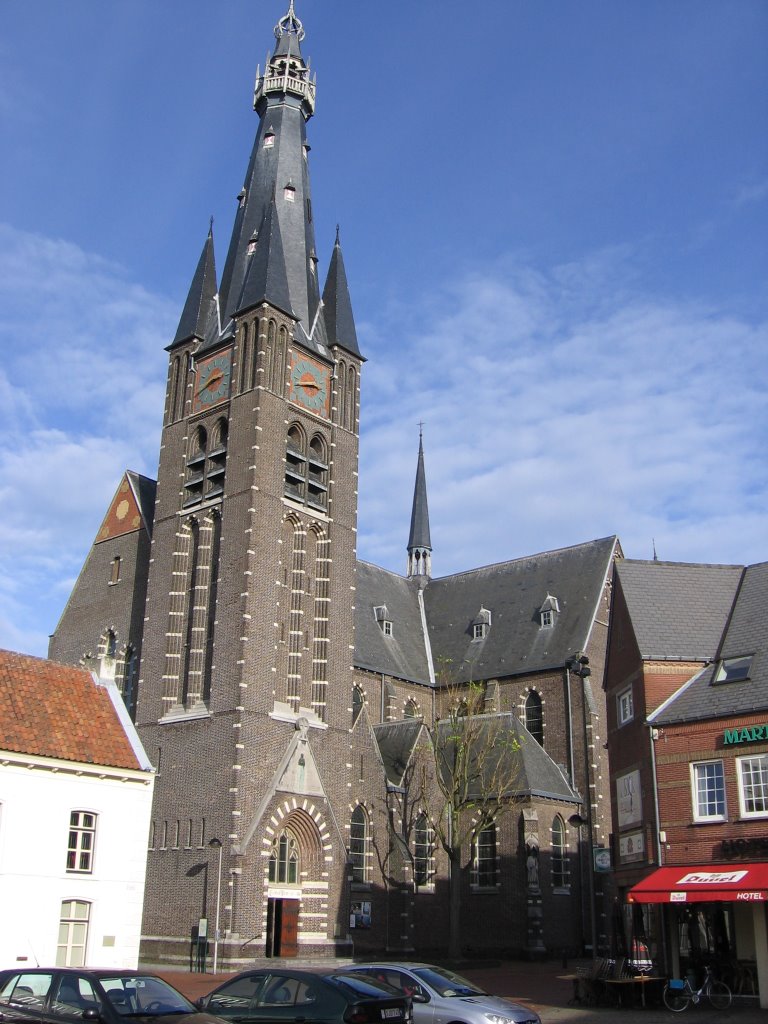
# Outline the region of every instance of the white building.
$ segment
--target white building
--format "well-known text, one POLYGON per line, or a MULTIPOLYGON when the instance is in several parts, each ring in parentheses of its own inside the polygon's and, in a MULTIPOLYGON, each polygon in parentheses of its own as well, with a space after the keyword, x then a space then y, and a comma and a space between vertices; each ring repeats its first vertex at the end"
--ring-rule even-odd
POLYGON ((0 901, 3 923, 0 933, 0 969, 23 963, 132 968, 137 967, 154 773, 115 685, 98 679, 86 670, 0 650, 0 901))

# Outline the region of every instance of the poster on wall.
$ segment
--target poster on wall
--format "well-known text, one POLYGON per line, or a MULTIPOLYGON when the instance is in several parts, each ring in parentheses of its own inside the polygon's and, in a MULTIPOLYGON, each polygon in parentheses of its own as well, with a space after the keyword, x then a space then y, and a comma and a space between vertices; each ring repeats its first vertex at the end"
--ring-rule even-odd
POLYGON ((620 837, 619 843, 620 857, 620 862, 625 863, 643 860, 645 859, 645 851, 644 836, 642 831, 638 831, 620 837))
POLYGON ((640 775, 639 769, 620 776, 616 778, 616 787, 618 818, 619 828, 623 829, 634 824, 640 824, 642 820, 642 805, 640 775))
POLYGON ((367 929, 371 927, 371 901, 353 901, 351 906, 350 923, 350 928, 367 929))

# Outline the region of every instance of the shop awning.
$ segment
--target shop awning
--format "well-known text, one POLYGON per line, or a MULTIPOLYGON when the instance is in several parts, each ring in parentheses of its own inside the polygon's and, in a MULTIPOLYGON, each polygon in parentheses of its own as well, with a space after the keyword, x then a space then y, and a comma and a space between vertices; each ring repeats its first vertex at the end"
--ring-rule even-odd
POLYGON ((684 903, 726 901, 745 902, 768 902, 768 862, 743 864, 723 865, 684 866, 659 868, 629 890, 627 897, 629 903, 684 903))

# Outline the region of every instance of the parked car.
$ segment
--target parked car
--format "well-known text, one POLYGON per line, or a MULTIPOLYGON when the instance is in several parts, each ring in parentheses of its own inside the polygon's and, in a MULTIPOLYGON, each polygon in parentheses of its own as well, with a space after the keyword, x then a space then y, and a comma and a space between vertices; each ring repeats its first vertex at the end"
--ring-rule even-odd
POLYGON ((70 968, 17 968, 0 971, 0 1020, 5 1024, 70 1024, 87 1021, 109 1024, 126 1024, 125 1019, 158 1021, 166 1017, 188 1024, 221 1024, 208 1014, 200 1012, 196 1006, 164 980, 151 974, 140 972, 70 968))
POLYGON ((321 970, 264 969, 244 972, 226 982, 198 1001, 199 1008, 225 1020, 235 1020, 240 1024, 264 1022, 301 1021, 311 1024, 406 1024, 412 1024, 411 1001, 404 994, 363 976, 336 969, 321 970))
POLYGON ((414 1024, 541 1024, 539 1016, 534 1010, 505 998, 487 994, 465 978, 447 969, 433 965, 416 963, 382 963, 351 966, 350 971, 388 985, 412 999, 414 1024))

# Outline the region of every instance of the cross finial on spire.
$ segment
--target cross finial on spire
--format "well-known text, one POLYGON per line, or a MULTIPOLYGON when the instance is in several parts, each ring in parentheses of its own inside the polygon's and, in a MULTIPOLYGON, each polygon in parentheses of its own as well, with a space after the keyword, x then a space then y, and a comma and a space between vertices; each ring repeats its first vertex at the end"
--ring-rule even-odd
POLYGON ((287 33, 296 35, 299 42, 303 40, 305 36, 302 22, 298 18, 295 13, 294 4, 294 0, 290 0, 288 12, 280 19, 275 27, 274 33, 278 39, 283 35, 287 33))

